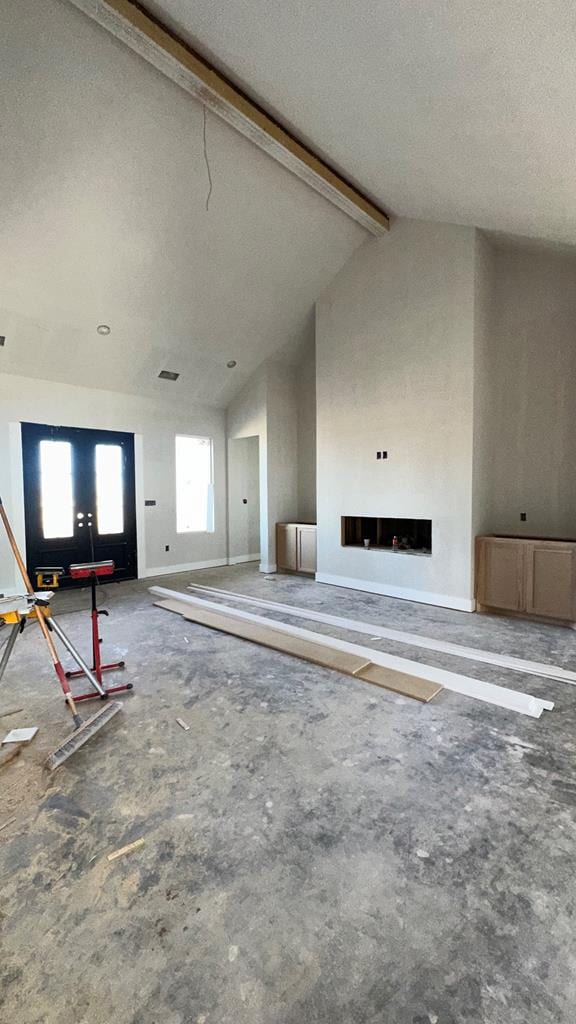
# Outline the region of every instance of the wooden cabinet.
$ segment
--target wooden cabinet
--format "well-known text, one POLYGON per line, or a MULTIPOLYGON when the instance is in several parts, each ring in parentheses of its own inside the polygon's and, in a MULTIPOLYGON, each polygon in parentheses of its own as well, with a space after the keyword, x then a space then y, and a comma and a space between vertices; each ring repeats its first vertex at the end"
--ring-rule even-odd
POLYGON ((479 605, 499 610, 504 610, 571 622, 576 620, 576 542, 539 539, 504 537, 479 537, 477 541, 476 564, 476 598, 479 605))
POLYGON ((568 619, 572 621, 576 620, 576 544, 568 545, 557 542, 541 542, 527 547, 526 586, 526 611, 532 614, 560 619, 568 619))
POLYGON ((312 524, 278 523, 276 527, 276 554, 277 568, 290 571, 314 574, 316 570, 316 526, 312 524))

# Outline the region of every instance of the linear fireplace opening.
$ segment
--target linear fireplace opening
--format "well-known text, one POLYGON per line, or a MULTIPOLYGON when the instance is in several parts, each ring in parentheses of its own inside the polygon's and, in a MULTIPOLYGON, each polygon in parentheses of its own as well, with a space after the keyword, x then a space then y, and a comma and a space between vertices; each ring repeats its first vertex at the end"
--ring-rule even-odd
POLYGON ((415 554, 432 554, 432 521, 427 519, 416 519, 385 517, 341 516, 341 546, 351 546, 369 549, 387 550, 415 554))

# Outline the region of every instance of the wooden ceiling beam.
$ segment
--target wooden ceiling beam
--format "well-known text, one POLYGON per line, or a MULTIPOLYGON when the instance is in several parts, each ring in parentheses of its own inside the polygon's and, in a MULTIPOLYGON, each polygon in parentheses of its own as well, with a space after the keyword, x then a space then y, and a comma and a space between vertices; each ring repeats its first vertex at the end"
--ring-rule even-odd
POLYGON ((253 102, 212 66, 132 0, 70 0, 70 2, 128 46, 289 170, 374 235, 380 235, 389 229, 389 219, 385 212, 354 187, 253 102))

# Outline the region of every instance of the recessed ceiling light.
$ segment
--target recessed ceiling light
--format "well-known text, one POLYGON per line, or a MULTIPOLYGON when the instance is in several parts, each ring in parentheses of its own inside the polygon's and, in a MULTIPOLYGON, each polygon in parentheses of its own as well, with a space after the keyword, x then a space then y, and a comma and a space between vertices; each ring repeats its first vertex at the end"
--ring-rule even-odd
POLYGON ((111 333, 111 329, 109 325, 105 324, 101 324, 97 326, 97 333, 101 335, 108 335, 111 333))
POLYGON ((226 363, 227 368, 231 369, 236 367, 237 365, 237 361, 233 359, 231 359, 226 363))
POLYGON ((161 379, 175 381, 179 378, 180 374, 176 372, 166 370, 162 370, 157 376, 161 379))

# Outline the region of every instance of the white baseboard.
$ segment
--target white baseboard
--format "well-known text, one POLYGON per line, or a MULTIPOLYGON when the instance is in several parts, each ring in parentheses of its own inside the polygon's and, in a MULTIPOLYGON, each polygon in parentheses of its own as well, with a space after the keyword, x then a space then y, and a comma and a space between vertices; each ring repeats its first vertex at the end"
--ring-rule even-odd
POLYGON ((274 563, 260 563, 259 567, 259 571, 266 574, 269 573, 276 573, 277 569, 277 565, 274 563))
POLYGON ((253 553, 251 554, 247 554, 231 556, 228 559, 228 564, 233 565, 249 562, 260 561, 260 553, 253 553))
POLYGON ((216 559, 212 560, 202 561, 146 569, 139 574, 139 578, 149 578, 157 576, 167 575, 190 571, 226 566, 228 563, 228 559, 216 559))
POLYGON ((316 582, 380 595, 410 601, 468 612, 475 612, 475 600, 439 594, 370 581, 318 572, 315 577, 316 582))

